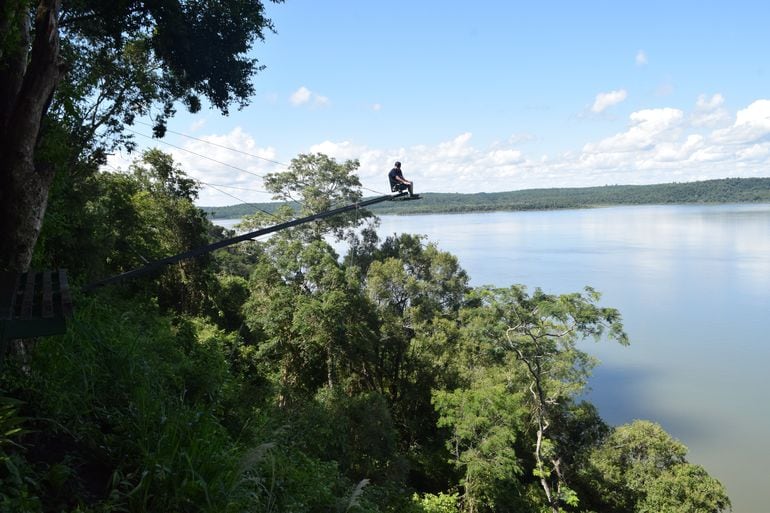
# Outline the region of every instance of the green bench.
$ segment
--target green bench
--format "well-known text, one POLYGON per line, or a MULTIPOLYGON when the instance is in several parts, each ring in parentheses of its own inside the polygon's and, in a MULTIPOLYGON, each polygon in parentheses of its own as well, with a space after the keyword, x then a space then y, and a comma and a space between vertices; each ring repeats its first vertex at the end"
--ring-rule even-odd
POLYGON ((68 284, 66 270, 61 270, 20 273, 6 272, 0 273, 0 363, 4 358, 8 340, 41 337, 62 334, 66 331, 66 319, 72 316, 73 306, 68 284))

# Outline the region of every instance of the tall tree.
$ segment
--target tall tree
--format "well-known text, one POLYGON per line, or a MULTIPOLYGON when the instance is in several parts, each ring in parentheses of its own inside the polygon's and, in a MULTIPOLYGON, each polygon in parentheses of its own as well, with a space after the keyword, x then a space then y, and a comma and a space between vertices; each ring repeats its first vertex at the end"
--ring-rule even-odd
POLYGON ((106 146, 127 143, 121 136, 123 123, 133 124, 135 116, 154 115, 157 136, 164 133, 165 122, 180 101, 192 112, 199 110, 202 97, 226 114, 230 104, 245 105, 253 90, 250 77, 262 67, 248 54, 256 39, 263 39, 263 31, 273 29, 270 20, 264 17, 263 0, 234 0, 211 2, 179 0, 131 1, 71 0, 3 0, 0 4, 0 234, 0 270, 25 270, 29 265, 46 208, 49 191, 57 167, 67 167, 73 164, 55 157, 46 149, 53 144, 54 134, 66 134, 72 159, 91 158, 95 164, 103 161, 106 146))
MULTIPOLYGON (((358 160, 349 160, 339 163, 333 158, 321 153, 301 154, 294 158, 286 171, 266 174, 264 181, 265 188, 273 194, 273 199, 299 204, 299 213, 304 216, 315 214, 362 200, 361 184, 359 178, 355 173, 359 166, 358 160)), ((374 216, 365 208, 321 220, 297 230, 308 240, 317 240, 328 233, 332 234, 339 240, 374 216)))
POLYGON ((568 440, 570 436, 558 436, 560 431, 566 431, 561 419, 570 417, 568 411, 585 385, 596 360, 577 348, 577 343, 584 338, 606 336, 623 344, 628 344, 619 313, 616 309, 597 306, 599 294, 588 287, 584 293, 552 295, 537 289, 530 295, 523 286, 513 286, 507 289, 480 289, 476 292, 485 316, 493 314, 496 319, 488 328, 505 337, 499 346, 518 360, 527 392, 534 432, 534 473, 545 495, 545 504, 553 513, 558 513, 564 505, 574 505, 578 502, 575 492, 569 488, 566 473, 565 455, 570 450, 569 443, 559 443, 562 438, 568 440))
POLYGON ((463 510, 472 513, 483 511, 497 511, 496 506, 501 503, 507 503, 514 511, 525 511, 522 504, 511 504, 512 498, 523 495, 522 488, 517 478, 522 474, 522 465, 515 448, 516 441, 523 430, 521 425, 526 416, 523 400, 524 392, 514 390, 515 383, 508 369, 498 367, 485 369, 474 374, 470 386, 449 391, 439 390, 433 393, 433 405, 439 413, 438 425, 449 428, 451 433, 447 443, 453 462, 462 472, 461 483, 463 487, 463 510))

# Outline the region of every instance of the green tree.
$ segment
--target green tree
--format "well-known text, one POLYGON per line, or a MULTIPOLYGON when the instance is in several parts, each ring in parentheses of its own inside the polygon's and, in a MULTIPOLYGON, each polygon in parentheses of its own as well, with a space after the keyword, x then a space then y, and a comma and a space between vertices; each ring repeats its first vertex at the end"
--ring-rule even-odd
MULTIPOLYGON (((198 192, 197 186, 170 156, 154 148, 145 152, 132 163, 129 173, 101 172, 89 177, 76 189, 54 190, 52 207, 47 215, 34 260, 39 265, 66 267, 78 281, 92 281, 137 268, 153 260, 165 257, 209 243, 213 226, 200 209, 193 204, 198 192), (77 194, 77 200, 73 201, 61 195, 67 191, 77 194), (74 206, 82 201, 80 208, 74 206)), ((201 312, 208 304, 208 298, 215 286, 209 254, 164 268, 156 274, 150 291, 164 307, 190 312, 201 312)), ((136 290, 149 282, 140 280, 131 283, 136 290)))
POLYGON ((619 512, 631 511, 639 513, 665 512, 670 513, 717 513, 730 508, 730 501, 723 486, 699 466, 686 461, 687 447, 664 431, 661 426, 653 422, 637 420, 629 424, 618 427, 589 455, 588 464, 582 473, 588 477, 591 487, 599 492, 603 504, 597 505, 606 511, 619 512))
POLYGON ((423 421, 427 420, 421 412, 430 410, 430 391, 435 380, 440 379, 435 363, 446 359, 444 352, 452 349, 436 343, 446 332, 441 320, 454 320, 468 290, 468 277, 453 255, 440 251, 433 243, 423 244, 421 237, 403 234, 386 240, 369 266, 364 280, 365 294, 374 307, 380 322, 378 339, 373 342, 374 359, 371 369, 379 390, 389 398, 402 422, 416 434, 424 431, 423 421))
POLYGON ((244 307, 247 326, 264 336, 259 348, 259 353, 281 386, 284 400, 296 394, 311 396, 321 387, 333 388, 344 383, 357 388, 360 380, 367 380, 363 358, 366 353, 367 342, 374 331, 368 303, 362 298, 359 286, 337 261, 337 256, 329 245, 321 240, 305 244, 300 241, 276 238, 270 249, 256 266, 249 282, 250 296, 244 307))
POLYGON ((412 499, 414 506, 414 513, 459 513, 458 505, 459 497, 459 493, 453 493, 449 494, 443 493, 436 494, 426 493, 421 496, 417 494, 413 495, 412 499))
MULTIPOLYGON (((176 254, 208 243, 208 221, 203 212, 192 203, 198 193, 197 185, 173 161, 171 156, 154 148, 144 152, 130 167, 141 187, 133 198, 141 229, 134 234, 138 250, 144 259, 152 260, 176 254)), ((205 307, 212 277, 210 268, 211 256, 206 254, 193 259, 188 259, 167 267, 159 274, 157 296, 163 308, 173 307, 181 311, 199 313, 205 307)))
POLYGON ((510 353, 519 364, 523 388, 527 391, 529 411, 535 430, 534 450, 534 473, 545 495, 545 505, 556 513, 565 505, 577 505, 577 495, 568 485, 567 455, 575 449, 559 440, 566 441, 564 420, 569 418, 574 399, 584 387, 596 360, 577 348, 577 343, 587 337, 599 338, 605 336, 626 345, 628 341, 617 310, 598 306, 599 294, 588 287, 584 294, 549 295, 537 288, 531 296, 523 286, 513 286, 507 289, 478 289, 475 298, 479 305, 464 315, 477 316, 484 320, 481 324, 473 322, 468 325, 481 357, 506 362, 510 353), (497 337, 497 344, 486 342, 497 337))
POLYGON ((450 391, 435 391, 433 397, 434 405, 439 414, 438 426, 450 428, 451 434, 447 443, 454 464, 462 471, 463 501, 464 512, 475 513, 482 511, 506 511, 521 510, 522 504, 514 498, 521 495, 521 486, 517 479, 523 471, 520 459, 516 453, 516 441, 522 432, 527 410, 523 400, 524 394, 517 390, 517 383, 502 368, 481 371, 469 386, 450 391))
MULTIPOLYGON (((301 154, 294 158, 286 171, 267 174, 264 179, 265 188, 273 194, 273 199, 296 203, 301 217, 323 212, 348 204, 360 201, 362 197, 360 180, 355 173, 359 166, 358 160, 349 160, 339 163, 333 158, 320 153, 314 154, 301 154)), ((299 230, 309 240, 320 238, 327 233, 331 233, 339 240, 371 218, 372 214, 366 208, 338 215, 318 221, 299 230)))
POLYGON ((272 29, 261 0, 243 0, 219 2, 188 2, 177 0, 123 2, 40 0, 8 0, 0 5, 0 233, 0 269, 22 271, 28 268, 44 216, 51 184, 57 168, 70 167, 75 160, 104 161, 105 149, 115 141, 121 145, 122 123, 132 124, 135 116, 154 115, 156 135, 163 135, 165 120, 174 113, 176 103, 180 101, 192 112, 199 110, 202 97, 226 114, 230 103, 245 104, 253 91, 250 79, 260 67, 255 59, 247 55, 256 40, 263 38, 263 31, 272 29), (62 162, 54 149, 64 138, 70 147, 68 161, 62 162))

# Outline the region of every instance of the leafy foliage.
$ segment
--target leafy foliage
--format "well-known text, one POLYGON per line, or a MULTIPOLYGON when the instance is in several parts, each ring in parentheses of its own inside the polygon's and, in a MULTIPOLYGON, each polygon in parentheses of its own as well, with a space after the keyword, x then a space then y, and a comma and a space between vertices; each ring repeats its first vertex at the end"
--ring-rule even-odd
POLYGON ((493 370, 490 374, 478 377, 470 387, 450 391, 437 391, 434 395, 434 404, 440 415, 437 425, 451 428, 451 435, 446 443, 455 464, 464 472, 461 483, 465 491, 463 499, 468 511, 495 510, 498 503, 508 502, 503 499, 521 486, 518 478, 523 471, 520 459, 516 452, 518 437, 522 436, 523 428, 522 422, 527 417, 522 393, 515 391, 511 380, 499 375, 493 370))
POLYGON ((618 427, 590 454, 585 472, 606 503, 604 507, 612 511, 630 511, 649 513, 660 511, 711 513, 722 511, 731 506, 723 486, 700 466, 688 463, 685 458, 687 449, 682 443, 672 438, 659 425, 649 421, 638 421, 618 427))
MULTIPOLYGON (((348 160, 338 164, 335 159, 320 153, 314 154, 302 154, 292 160, 286 171, 267 174, 264 179, 264 187, 272 193, 274 199, 293 202, 299 205, 299 213, 303 216, 324 212, 343 205, 360 201, 362 197, 360 180, 355 173, 359 166, 358 160, 348 160)), ((298 230, 311 240, 320 238, 323 233, 330 232, 339 240, 372 216, 368 211, 362 209, 321 220, 298 230)))
POLYGON ((263 1, 253 0, 211 3, 168 0, 157 2, 106 2, 80 0, 63 2, 60 20, 63 59, 69 66, 67 80, 60 88, 51 109, 52 118, 68 125, 68 129, 84 146, 93 145, 93 140, 104 142, 122 133, 124 123, 133 124, 135 117, 150 114, 153 107, 160 107, 155 113, 156 135, 162 135, 166 118, 174 113, 175 103, 181 101, 192 112, 200 110, 202 97, 226 114, 230 104, 245 105, 253 92, 251 77, 263 68, 249 53, 255 42, 264 39, 264 32, 274 30, 271 21, 265 17, 263 1))
MULTIPOLYGON (((456 258, 416 235, 392 236, 381 242, 371 230, 356 231, 360 217, 315 226, 309 231, 287 230, 259 243, 244 244, 207 259, 176 266, 150 278, 76 297, 78 311, 66 334, 15 348, 0 375, 0 436, 0 506, 4 511, 105 513, 109 511, 451 513, 573 511, 660 511, 719 512, 730 506, 723 487, 702 468, 686 462, 686 448, 653 423, 639 422, 613 429, 604 424, 593 405, 578 400, 596 361, 581 346, 592 338, 628 343, 618 310, 602 306, 596 290, 556 295, 515 285, 507 289, 473 288, 456 258), (323 238, 347 232, 352 251, 343 260, 323 238)), ((145 259, 163 257, 223 236, 194 206, 195 185, 169 156, 153 149, 135 162, 129 174, 101 173, 80 181, 61 181, 46 223, 83 239, 74 245, 45 227, 36 259, 71 264, 79 281, 136 267, 145 259), (72 209, 66 193, 79 194, 87 208, 72 209), (75 259, 74 249, 87 248, 75 259)), ((350 164, 317 155, 300 157, 291 173, 273 177, 277 193, 305 198, 305 208, 328 208, 322 197, 340 190, 340 201, 361 197, 350 164)), ((271 213, 278 218, 296 215, 290 208, 271 213)))

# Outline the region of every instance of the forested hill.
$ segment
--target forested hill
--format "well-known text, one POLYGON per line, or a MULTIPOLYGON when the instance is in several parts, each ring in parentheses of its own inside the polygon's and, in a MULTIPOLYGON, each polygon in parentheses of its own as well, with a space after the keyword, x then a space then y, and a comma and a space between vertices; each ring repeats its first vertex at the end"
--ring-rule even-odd
MULTIPOLYGON (((618 185, 595 187, 534 189, 505 192, 468 194, 458 193, 424 193, 422 201, 399 203, 383 203, 369 208, 378 214, 455 213, 466 212, 559 209, 620 205, 770 202, 770 178, 729 178, 696 182, 644 185, 618 185)), ((224 207, 200 207, 212 218, 239 218, 255 212, 257 208, 270 212, 279 204, 275 203, 243 204, 224 207)))

